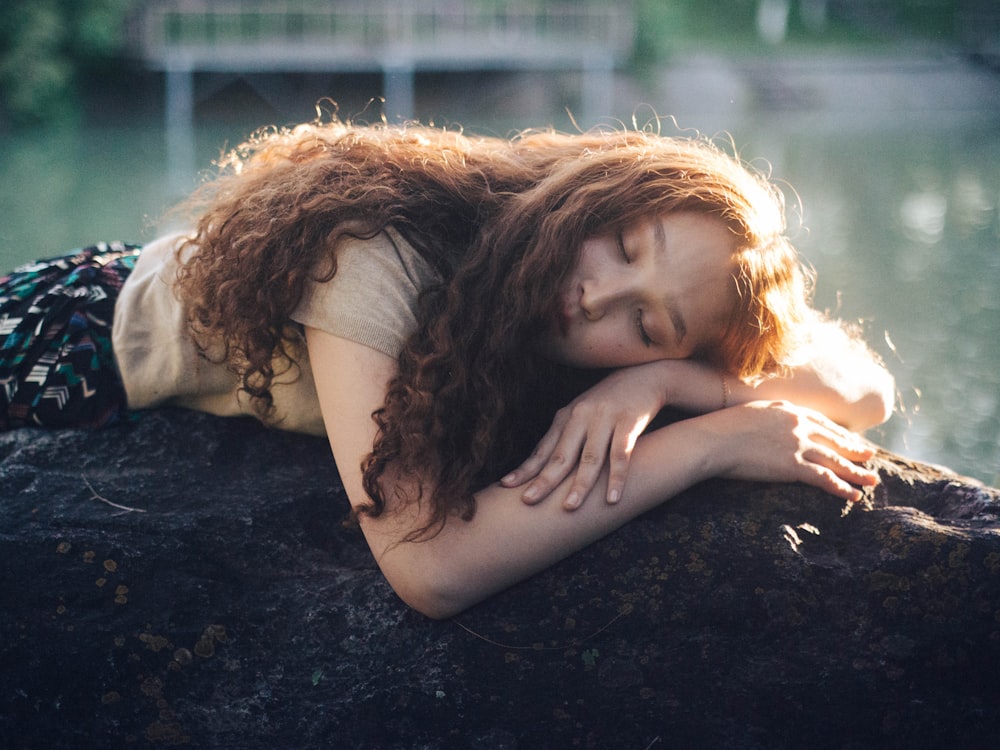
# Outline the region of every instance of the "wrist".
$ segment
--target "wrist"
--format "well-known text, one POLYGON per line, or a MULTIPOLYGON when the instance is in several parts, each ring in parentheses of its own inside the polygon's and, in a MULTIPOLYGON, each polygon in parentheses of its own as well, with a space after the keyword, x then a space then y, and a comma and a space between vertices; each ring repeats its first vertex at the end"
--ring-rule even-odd
POLYGON ((727 375, 723 372, 720 376, 721 380, 721 388, 722 394, 721 409, 727 409, 731 404, 731 389, 727 375))
POLYGON ((707 364, 693 360, 663 360, 657 363, 660 367, 658 374, 665 400, 664 406, 669 406, 693 413, 702 414, 720 410, 740 403, 739 394, 740 380, 734 376, 707 364))
POLYGON ((660 401, 658 410, 673 406, 682 408, 684 400, 681 371, 684 361, 678 360, 665 359, 648 363, 646 367, 650 369, 654 384, 655 391, 660 401))
POLYGON ((700 467, 704 478, 726 476, 733 468, 738 445, 730 442, 733 436, 731 411, 717 410, 692 419, 697 428, 697 437, 692 438, 702 449, 700 467))

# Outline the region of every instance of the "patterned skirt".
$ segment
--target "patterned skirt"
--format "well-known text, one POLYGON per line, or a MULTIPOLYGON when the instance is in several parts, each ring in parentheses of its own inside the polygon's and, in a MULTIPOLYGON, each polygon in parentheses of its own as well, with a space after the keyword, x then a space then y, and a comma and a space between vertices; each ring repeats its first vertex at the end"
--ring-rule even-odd
POLYGON ((0 280, 0 430, 29 426, 97 428, 119 422, 126 414, 126 398, 111 346, 111 330, 115 301, 124 282, 134 267, 142 247, 123 243, 102 243, 62 256, 22 266, 0 280))

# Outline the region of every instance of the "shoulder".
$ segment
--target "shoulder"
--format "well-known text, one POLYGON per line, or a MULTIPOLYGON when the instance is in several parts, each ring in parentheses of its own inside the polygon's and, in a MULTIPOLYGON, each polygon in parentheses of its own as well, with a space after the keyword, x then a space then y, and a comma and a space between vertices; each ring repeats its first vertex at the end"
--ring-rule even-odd
POLYGON ((374 348, 394 358, 398 355, 405 341, 417 326, 418 298, 424 290, 441 282, 441 278, 431 265, 394 229, 390 227, 369 239, 347 238, 338 246, 336 255, 337 271, 329 281, 309 283, 299 304, 291 316, 294 321, 374 348))
POLYGON ((440 282, 441 278, 432 265, 391 225, 371 238, 346 238, 337 249, 337 275, 343 278, 351 274, 374 272, 381 278, 387 277, 395 281, 421 289, 440 282))

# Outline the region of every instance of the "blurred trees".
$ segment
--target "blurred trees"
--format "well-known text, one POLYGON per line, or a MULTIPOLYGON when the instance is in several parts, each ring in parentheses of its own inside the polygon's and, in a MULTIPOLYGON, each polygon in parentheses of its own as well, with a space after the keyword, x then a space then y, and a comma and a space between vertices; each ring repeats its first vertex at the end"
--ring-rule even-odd
POLYGON ((122 54, 124 42, 123 18, 135 0, 2 0, 0 7, 0 108, 14 125, 30 125, 71 119, 78 110, 78 85, 83 77, 113 63, 116 56, 122 54))
POLYGON ((640 64, 649 59, 663 59, 671 53, 705 47, 729 52, 764 50, 779 44, 792 44, 805 47, 891 43, 918 38, 949 44, 958 44, 958 19, 962 12, 980 3, 995 0, 634 0, 638 19, 637 57, 640 64))
MULTIPOLYGON (((636 70, 653 67, 673 54, 708 48, 727 53, 779 49, 788 44, 806 47, 889 42, 915 36, 943 43, 957 43, 957 17, 971 6, 990 5, 996 0, 632 0, 637 16, 636 70)), ((0 124, 29 125, 73 119, 79 111, 79 86, 90 75, 112 71, 125 57, 125 19, 129 11, 150 0, 0 0, 0 124)), ((514 3, 558 5, 572 0, 464 0, 470 3, 514 3)), ((362 2, 366 0, 307 0, 315 2, 362 2)), ((616 0, 588 0, 597 4, 616 0)))

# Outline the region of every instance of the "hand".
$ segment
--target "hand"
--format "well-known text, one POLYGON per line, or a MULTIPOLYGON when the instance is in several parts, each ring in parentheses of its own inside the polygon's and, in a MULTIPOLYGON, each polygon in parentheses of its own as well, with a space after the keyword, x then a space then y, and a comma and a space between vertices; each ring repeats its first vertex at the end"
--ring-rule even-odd
POLYGON ((577 508, 595 485, 606 462, 610 465, 606 498, 608 503, 617 503, 623 491, 635 442, 666 402, 666 390, 655 362, 616 370, 558 411, 551 426, 528 459, 500 481, 506 487, 516 487, 528 483, 521 498, 531 505, 542 500, 575 469, 576 473, 563 505, 568 511, 577 508))
POLYGON ((838 425, 818 412, 786 402, 753 402, 714 413, 702 418, 717 438, 712 454, 716 476, 762 481, 805 482, 852 503, 861 499, 860 487, 878 484, 878 474, 858 465, 874 456, 874 449, 860 436, 838 425))

